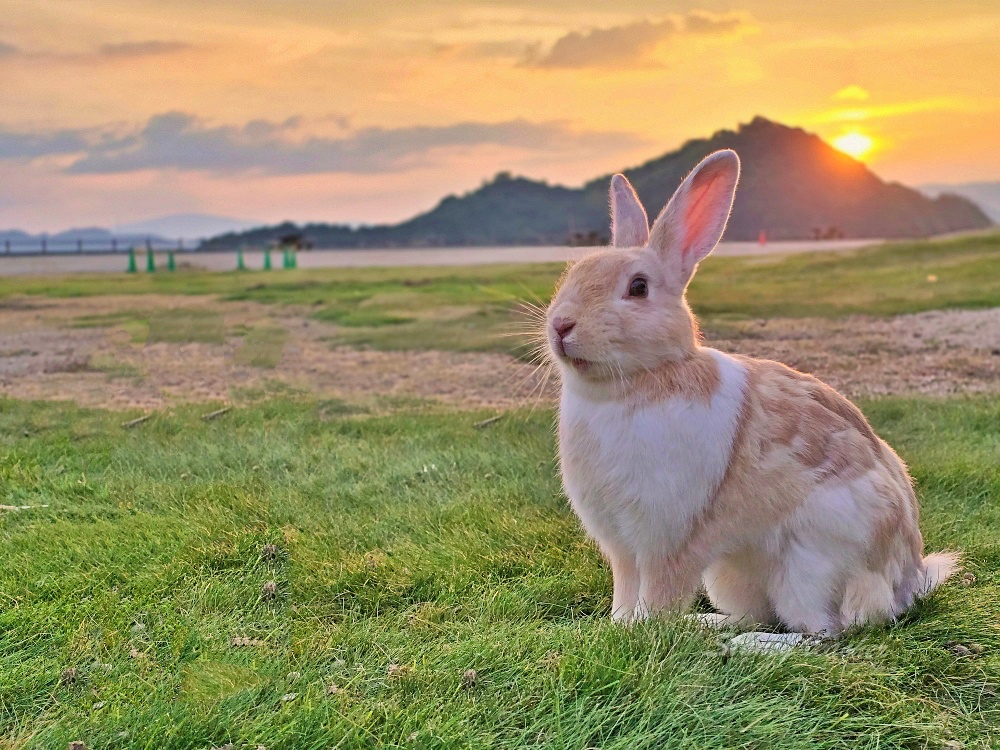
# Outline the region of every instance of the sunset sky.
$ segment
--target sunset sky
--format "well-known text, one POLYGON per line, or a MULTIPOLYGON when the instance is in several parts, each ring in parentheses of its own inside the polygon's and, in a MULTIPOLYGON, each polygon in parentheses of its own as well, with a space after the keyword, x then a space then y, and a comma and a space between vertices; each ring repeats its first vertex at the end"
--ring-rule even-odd
POLYGON ((396 221, 433 206, 444 194, 471 190, 502 169, 567 185, 647 160, 694 138, 762 116, 812 131, 861 153, 878 175, 910 184, 1000 180, 1000 6, 995 0, 843 0, 837 3, 750 0, 681 2, 489 1, 448 2, 349 0, 4 0, 0 26, 0 227, 51 232, 73 226, 108 226, 176 212, 204 212, 269 222, 292 220, 363 222, 396 221))

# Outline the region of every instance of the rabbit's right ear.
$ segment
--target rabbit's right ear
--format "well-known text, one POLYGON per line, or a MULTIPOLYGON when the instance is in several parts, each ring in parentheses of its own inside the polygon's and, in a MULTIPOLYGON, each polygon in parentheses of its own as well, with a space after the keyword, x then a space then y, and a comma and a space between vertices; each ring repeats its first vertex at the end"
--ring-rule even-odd
POLYGON ((736 188, 740 173, 740 162, 736 152, 727 149, 718 151, 704 158, 684 180, 654 223, 648 246, 657 250, 666 262, 669 276, 683 289, 688 283, 698 263, 712 251, 723 235, 733 203, 736 188))
POLYGON ((612 244, 616 247, 644 247, 649 239, 649 229, 647 215, 633 188, 623 174, 616 174, 611 178, 610 193, 610 200, 612 220, 612 244))

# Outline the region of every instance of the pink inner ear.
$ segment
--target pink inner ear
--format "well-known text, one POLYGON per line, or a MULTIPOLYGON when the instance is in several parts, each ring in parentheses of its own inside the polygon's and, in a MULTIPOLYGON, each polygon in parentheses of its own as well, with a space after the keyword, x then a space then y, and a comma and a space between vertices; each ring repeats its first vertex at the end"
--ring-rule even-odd
MULTIPOLYGON (((698 246, 711 242, 713 232, 718 229, 720 209, 720 191, 712 189, 724 175, 718 170, 708 175, 698 174, 688 193, 684 221, 685 233, 682 251, 685 257, 693 253, 698 254, 698 246)), ((711 250, 710 246, 699 251, 706 254, 711 250)))
POLYGON ((651 231, 649 244, 662 254, 678 284, 686 286, 698 263, 708 255, 722 236, 727 223, 740 173, 739 157, 732 150, 721 150, 703 159, 677 190, 657 219, 651 231))

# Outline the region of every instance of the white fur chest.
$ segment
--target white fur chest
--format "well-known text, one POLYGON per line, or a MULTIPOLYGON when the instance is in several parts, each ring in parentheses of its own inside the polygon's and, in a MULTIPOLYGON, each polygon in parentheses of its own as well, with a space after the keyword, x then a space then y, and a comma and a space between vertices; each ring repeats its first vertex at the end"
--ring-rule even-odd
POLYGON ((591 400, 570 381, 564 384, 560 408, 560 454, 564 485, 572 505, 589 533, 603 546, 624 547, 635 552, 650 548, 668 552, 683 543, 695 518, 713 496, 727 469, 746 388, 747 375, 743 365, 722 353, 708 349, 720 368, 720 385, 709 403, 674 396, 638 409, 620 402, 591 400))

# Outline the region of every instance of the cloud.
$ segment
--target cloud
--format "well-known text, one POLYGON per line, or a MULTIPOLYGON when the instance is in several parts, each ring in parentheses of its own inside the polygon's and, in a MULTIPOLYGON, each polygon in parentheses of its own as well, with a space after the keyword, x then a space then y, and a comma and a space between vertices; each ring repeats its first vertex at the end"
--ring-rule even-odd
POLYGON ((693 11, 683 16, 667 18, 659 21, 642 20, 621 26, 570 33, 558 39, 546 54, 530 54, 523 62, 530 67, 572 69, 598 67, 620 68, 648 62, 651 55, 668 38, 680 35, 700 35, 723 34, 739 30, 746 25, 745 17, 734 15, 716 15, 701 11, 693 11))
POLYGON ((718 15, 703 11, 692 11, 685 16, 684 27, 685 31, 692 34, 723 34, 739 30, 746 24, 745 19, 739 16, 729 14, 725 15, 718 15))
POLYGON ((883 119, 928 112, 949 112, 955 114, 975 114, 983 111, 982 104, 970 98, 944 96, 872 106, 859 105, 854 107, 838 108, 818 113, 808 118, 806 124, 822 124, 883 119))
POLYGON ((190 45, 182 42, 157 40, 145 40, 147 41, 128 42, 113 44, 103 44, 98 51, 101 56, 109 58, 133 58, 176 53, 190 49, 190 45))
POLYGON ((657 23, 642 21, 627 25, 603 29, 595 29, 585 32, 572 32, 560 38, 547 53, 528 63, 538 67, 561 68, 609 67, 619 67, 636 62, 646 57, 667 37, 675 33, 677 27, 673 21, 668 20, 657 23))
POLYGON ((867 90, 862 87, 855 84, 851 84, 839 90, 834 94, 834 98, 842 100, 857 100, 862 101, 869 99, 869 94, 867 90))
POLYGON ((21 133, 0 130, 0 160, 29 160, 45 156, 79 153, 87 149, 90 142, 85 131, 73 130, 64 130, 43 134, 21 133))
POLYGON ((0 42, 0 60, 64 63, 100 63, 172 54, 192 49, 191 45, 183 42, 162 40, 145 40, 141 41, 104 44, 89 52, 57 52, 41 50, 27 50, 5 42, 0 42))
POLYGON ((175 112, 156 115, 139 129, 121 134, 82 130, 43 134, 26 134, 0 131, 0 159, 29 159, 49 155, 79 155, 66 169, 74 174, 107 174, 166 169, 228 173, 251 172, 276 175, 335 173, 371 174, 402 170, 430 162, 432 152, 443 149, 501 146, 545 153, 618 149, 639 145, 643 141, 632 134, 602 131, 576 131, 561 122, 536 123, 523 120, 488 123, 467 122, 441 126, 418 126, 392 129, 364 128, 342 137, 301 137, 302 119, 293 117, 280 122, 253 120, 241 126, 210 126, 189 113, 175 112))

